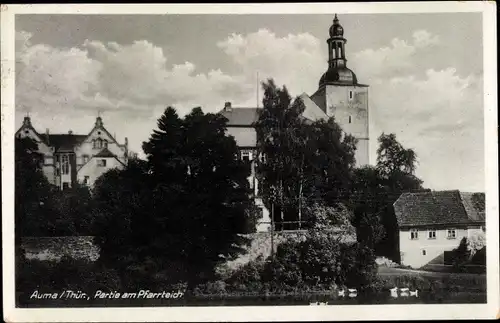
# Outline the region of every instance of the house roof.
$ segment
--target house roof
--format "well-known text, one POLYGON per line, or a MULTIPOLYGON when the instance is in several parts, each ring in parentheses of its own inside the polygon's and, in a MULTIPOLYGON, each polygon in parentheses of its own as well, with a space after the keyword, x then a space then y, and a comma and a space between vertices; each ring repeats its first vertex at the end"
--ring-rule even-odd
POLYGON ((98 153, 93 157, 97 157, 104 158, 111 157, 116 157, 116 155, 111 152, 108 148, 104 148, 98 153))
POLYGON ((229 110, 224 109, 219 112, 228 119, 227 126, 246 126, 250 127, 254 125, 257 121, 259 117, 259 112, 260 108, 250 107, 234 107, 229 110))
POLYGON ((403 193, 394 204, 394 209, 399 226, 412 226, 446 224, 468 224, 484 222, 484 203, 482 207, 479 203, 472 204, 471 198, 467 197, 469 193, 461 193, 456 189, 451 191, 437 191, 414 193, 403 193), (466 197, 464 201, 463 196, 466 197))
POLYGON ((300 97, 304 103, 305 109, 302 115, 303 117, 312 121, 314 121, 320 119, 328 119, 328 117, 314 101, 312 101, 310 97, 305 93, 304 93, 300 95, 300 97))
POLYGON ((41 136, 48 145, 54 147, 56 151, 73 151, 74 147, 78 145, 86 139, 87 135, 65 134, 49 134, 48 136, 45 134, 41 136))
POLYGON ((469 217, 470 218, 476 221, 485 221, 485 195, 486 194, 482 193, 460 192, 464 207, 469 217))

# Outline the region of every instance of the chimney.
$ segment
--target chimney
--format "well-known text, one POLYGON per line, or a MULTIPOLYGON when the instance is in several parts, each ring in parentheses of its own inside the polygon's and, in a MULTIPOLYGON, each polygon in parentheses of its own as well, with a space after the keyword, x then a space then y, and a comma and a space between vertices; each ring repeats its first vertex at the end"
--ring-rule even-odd
POLYGON ((49 132, 49 128, 46 128, 46 136, 47 142, 50 146, 50 143, 49 138, 50 140, 49 132))
POLYGON ((71 131, 70 129, 68 132, 69 135, 72 135, 73 133, 72 129, 71 131))
POLYGON ((224 112, 225 111, 231 112, 232 111, 232 107, 231 102, 225 102, 224 108, 224 112))
POLYGON ((29 116, 25 116, 27 117, 24 117, 23 125, 31 127, 31 120, 29 116))

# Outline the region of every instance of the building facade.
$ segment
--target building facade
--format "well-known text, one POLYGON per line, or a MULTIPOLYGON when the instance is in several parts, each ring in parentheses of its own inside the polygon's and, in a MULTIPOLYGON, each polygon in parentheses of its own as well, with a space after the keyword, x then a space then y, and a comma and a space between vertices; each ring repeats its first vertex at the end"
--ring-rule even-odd
POLYGON ((445 265, 450 263, 449 252, 458 247, 462 238, 470 238, 476 235, 485 233, 485 218, 484 193, 469 193, 456 191, 447 191, 416 193, 403 193, 394 204, 394 208, 399 228, 399 245, 401 264, 410 266, 414 268, 419 268, 429 265, 445 265))
MULTIPOLYGON (((305 93, 300 95, 305 107, 303 117, 312 121, 326 119, 333 116, 345 133, 353 135, 358 141, 355 157, 357 167, 370 164, 369 153, 369 124, 368 85, 360 84, 354 72, 347 67, 347 63, 345 47, 347 41, 344 37, 344 31, 336 15, 329 30, 329 37, 327 41, 327 46, 329 59, 327 70, 320 78, 318 90, 310 96, 305 93)), ((256 203, 262 210, 263 217, 257 227, 258 231, 269 231, 270 223, 269 211, 264 207, 259 197, 258 182, 255 176, 256 143, 257 139, 255 124, 259 117, 259 107, 233 107, 230 102, 226 102, 225 107, 220 113, 228 119, 227 127, 228 133, 234 137, 240 149, 242 158, 247 159, 252 162, 252 175, 249 180, 256 196, 256 203)))
POLYGON ((18 138, 28 137, 35 141, 38 145, 38 150, 43 156, 43 171, 49 182, 63 189, 73 187, 77 182, 91 187, 97 178, 111 168, 122 168, 127 164, 128 158, 128 141, 125 137, 125 144, 119 144, 116 140, 105 128, 101 117, 97 117, 94 126, 90 132, 86 135, 74 134, 70 131, 66 134, 50 134, 48 128, 45 134, 38 133, 32 125, 30 117, 25 117, 22 125, 15 135, 18 138))

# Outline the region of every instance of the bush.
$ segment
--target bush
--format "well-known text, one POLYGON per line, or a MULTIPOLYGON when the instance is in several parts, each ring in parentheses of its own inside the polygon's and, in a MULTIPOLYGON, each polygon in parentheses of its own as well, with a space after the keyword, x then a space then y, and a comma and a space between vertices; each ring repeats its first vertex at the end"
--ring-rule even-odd
POLYGON ((325 232, 311 232, 304 240, 289 240, 279 245, 274 256, 266 261, 253 261, 240 268, 226 280, 229 288, 233 290, 258 292, 288 292, 310 290, 326 290, 341 286, 347 286, 351 288, 366 288, 375 280, 376 266, 373 253, 370 249, 358 244, 348 244, 340 243, 335 235, 325 232))
POLYGON ((44 290, 44 292, 55 292, 59 293, 63 290, 80 290, 89 292, 98 290, 108 291, 119 290, 122 286, 121 280, 118 274, 115 270, 107 268, 96 263, 64 257, 60 262, 51 262, 35 260, 29 260, 19 261, 16 268, 16 290, 19 292, 31 292, 35 290, 44 290))

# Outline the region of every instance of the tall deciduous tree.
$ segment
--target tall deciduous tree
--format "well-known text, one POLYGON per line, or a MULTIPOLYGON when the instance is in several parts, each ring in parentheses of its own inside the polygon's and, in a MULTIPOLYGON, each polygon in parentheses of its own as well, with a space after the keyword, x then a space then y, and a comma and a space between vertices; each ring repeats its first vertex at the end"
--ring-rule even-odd
POLYGON ((286 88, 278 88, 272 79, 262 84, 264 91, 263 106, 256 124, 258 149, 263 161, 257 166, 261 185, 261 192, 266 205, 270 210, 274 205, 275 213, 275 219, 278 223, 277 228, 280 229, 279 222, 297 221, 302 218, 302 210, 307 204, 318 203, 325 203, 329 205, 334 205, 343 199, 349 185, 351 175, 354 164, 355 139, 349 135, 345 135, 333 119, 313 121, 302 117, 305 107, 300 97, 292 100, 286 88))
POLYGON ((355 225, 358 230, 358 235, 364 243, 375 249, 377 254, 389 257, 398 260, 397 248, 399 236, 397 223, 393 208, 393 204, 403 192, 419 190, 423 189, 421 180, 414 175, 417 163, 417 154, 411 149, 405 149, 397 140, 394 134, 387 135, 383 133, 378 139, 379 144, 376 167, 366 167, 356 170, 353 182, 351 200, 350 204, 355 214, 355 225))
POLYGON ((101 212, 104 216, 102 248, 110 261, 124 263, 130 271, 147 275, 148 271, 169 276, 170 280, 186 280, 192 283, 211 276, 216 264, 235 257, 244 250, 243 245, 249 241, 241 235, 252 231, 255 227, 255 211, 248 180, 250 169, 239 157, 235 139, 226 134, 226 118, 217 114, 204 114, 200 108, 195 108, 184 118, 180 118, 174 108, 167 108, 158 121, 158 127, 143 146, 148 161, 133 160, 124 170, 111 170, 98 180, 95 189, 96 198, 101 201, 101 212))
POLYGON ((50 207, 52 196, 54 193, 54 187, 49 183, 42 170, 43 155, 38 152, 38 147, 36 142, 29 138, 15 138, 15 231, 17 239, 23 236, 42 236, 50 234, 54 225, 52 219, 54 215, 50 207))

